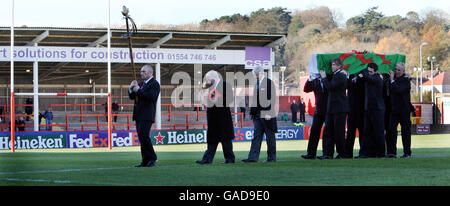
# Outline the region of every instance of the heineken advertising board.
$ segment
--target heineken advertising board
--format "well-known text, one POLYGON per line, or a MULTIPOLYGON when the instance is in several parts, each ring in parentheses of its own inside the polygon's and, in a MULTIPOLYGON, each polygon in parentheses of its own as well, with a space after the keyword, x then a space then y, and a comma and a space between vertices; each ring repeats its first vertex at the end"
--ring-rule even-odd
MULTIPOLYGON (((108 146, 107 131, 93 131, 85 132, 76 131, 72 132, 15 132, 15 149, 41 149, 64 148, 81 148, 104 147, 108 146)), ((200 143, 207 143, 207 130, 199 129, 197 130, 165 130, 151 131, 150 137, 153 145, 189 144, 200 143)), ((140 145, 136 131, 112 131, 112 141, 113 147, 136 146, 140 145)), ((276 140, 299 140, 304 139, 303 131, 303 127, 281 127, 276 135, 276 140)), ((234 142, 249 141, 253 140, 253 128, 235 128, 235 137, 234 142)), ((0 132, 0 150, 7 150, 11 149, 11 141, 9 132, 0 132)))

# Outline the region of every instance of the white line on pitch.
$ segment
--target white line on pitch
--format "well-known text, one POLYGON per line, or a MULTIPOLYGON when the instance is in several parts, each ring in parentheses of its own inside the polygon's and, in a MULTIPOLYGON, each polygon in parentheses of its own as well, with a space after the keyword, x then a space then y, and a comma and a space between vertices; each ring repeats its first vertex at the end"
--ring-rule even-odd
POLYGON ((1 178, 1 179, 9 181, 27 182, 44 182, 55 183, 59 183, 63 184, 72 183, 71 181, 55 180, 51 180, 35 179, 29 179, 13 178, 1 178))
MULTIPOLYGON (((5 172, 0 172, 0 175, 7 175, 26 174, 31 174, 50 173, 57 173, 72 172, 91 171, 104 170, 108 170, 127 169, 134 168, 133 166, 128 166, 126 167, 121 167, 101 168, 91 168, 71 169, 51 170, 47 170, 27 171, 5 172)), ((156 166, 157 168, 174 167, 184 167, 189 166, 200 167, 203 165, 193 164, 178 164, 174 165, 160 165, 156 166)), ((284 162, 284 160, 277 160, 280 162, 284 162)), ((135 168, 137 169, 144 169, 142 168, 135 168)), ((216 166, 220 166, 222 165, 218 165, 216 166)))
POLYGON ((6 175, 23 174, 31 174, 48 173, 52 173, 69 172, 73 172, 86 171, 105 170, 124 169, 129 168, 133 168, 131 167, 116 167, 112 168, 92 168, 76 169, 72 169, 54 170, 49 170, 31 171, 26 171, 8 172, 0 172, 0 175, 6 175))

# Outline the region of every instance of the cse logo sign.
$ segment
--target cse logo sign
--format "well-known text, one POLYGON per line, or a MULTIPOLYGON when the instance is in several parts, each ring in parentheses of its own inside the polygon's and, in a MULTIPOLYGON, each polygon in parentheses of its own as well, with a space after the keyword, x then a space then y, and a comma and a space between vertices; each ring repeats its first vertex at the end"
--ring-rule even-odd
POLYGON ((260 66, 264 68, 269 67, 270 67, 270 61, 268 60, 262 61, 264 60, 246 60, 245 62, 245 66, 248 67, 253 67, 260 66))
POLYGON ((268 47, 246 47, 245 50, 245 68, 248 69, 252 69, 256 67, 256 66, 260 66, 264 69, 270 69, 271 65, 270 56, 271 58, 271 49, 268 47))

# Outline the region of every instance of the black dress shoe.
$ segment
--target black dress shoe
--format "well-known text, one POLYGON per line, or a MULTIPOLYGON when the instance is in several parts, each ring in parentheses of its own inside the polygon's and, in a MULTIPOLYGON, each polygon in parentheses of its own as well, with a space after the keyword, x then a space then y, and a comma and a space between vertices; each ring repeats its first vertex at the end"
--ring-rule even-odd
POLYGON ((312 155, 307 154, 305 155, 301 155, 302 158, 307 159, 315 159, 316 157, 312 155))
POLYGON ((340 154, 336 156, 335 159, 349 159, 354 158, 352 156, 342 155, 341 156, 340 154))
POLYGON ((233 164, 236 162, 233 160, 227 160, 222 163, 224 164, 233 164))
POLYGON ((354 158, 359 159, 370 158, 367 156, 363 155, 359 155, 354 158))
POLYGON ((407 154, 405 154, 400 157, 401 158, 411 158, 411 155, 407 154))
POLYGON ((196 163, 199 164, 210 164, 212 163, 205 160, 197 160, 196 163))
POLYGON ((144 167, 154 167, 156 165, 157 161, 158 160, 153 160, 149 161, 149 163, 144 167))
POLYGON ((141 167, 145 167, 146 165, 147 164, 140 163, 140 164, 133 166, 137 168, 141 167))
POLYGON ((394 154, 388 154, 387 153, 386 158, 396 158, 396 155, 394 154))
POLYGON ((318 156, 317 158, 322 160, 323 159, 334 159, 330 156, 324 155, 322 156, 318 156))
POLYGON ((256 160, 248 159, 243 159, 242 161, 246 163, 251 163, 258 162, 256 160))
POLYGON ((274 159, 270 159, 272 160, 267 160, 263 161, 266 163, 275 162, 277 161, 274 159))

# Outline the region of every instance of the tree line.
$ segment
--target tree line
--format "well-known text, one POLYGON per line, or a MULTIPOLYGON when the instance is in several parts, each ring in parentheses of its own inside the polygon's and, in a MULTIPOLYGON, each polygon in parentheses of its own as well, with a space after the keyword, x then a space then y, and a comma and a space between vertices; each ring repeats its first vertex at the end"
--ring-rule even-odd
POLYGON ((420 14, 414 11, 410 11, 404 16, 397 15, 386 16, 375 7, 369 8, 364 12, 345 21, 345 25, 338 25, 342 16, 339 12, 332 11, 327 7, 318 7, 310 9, 290 11, 286 8, 276 7, 269 9, 260 9, 247 15, 236 14, 224 16, 211 20, 205 19, 198 24, 178 25, 154 25, 146 24, 141 27, 148 29, 166 29, 189 30, 269 33, 288 33, 287 40, 276 48, 276 54, 277 58, 275 70, 282 66, 287 66, 286 75, 286 82, 297 82, 300 71, 307 75, 307 66, 312 54, 317 53, 326 53, 349 52, 353 50, 388 54, 397 53, 406 55, 407 72, 413 73, 413 67, 419 67, 419 47, 422 42, 426 42, 430 44, 423 47, 423 66, 425 70, 430 70, 430 65, 425 58, 429 56, 436 56, 435 68, 442 70, 450 70, 450 59, 448 54, 450 46, 450 21, 449 14, 440 9, 426 10, 420 14))

